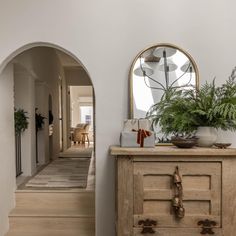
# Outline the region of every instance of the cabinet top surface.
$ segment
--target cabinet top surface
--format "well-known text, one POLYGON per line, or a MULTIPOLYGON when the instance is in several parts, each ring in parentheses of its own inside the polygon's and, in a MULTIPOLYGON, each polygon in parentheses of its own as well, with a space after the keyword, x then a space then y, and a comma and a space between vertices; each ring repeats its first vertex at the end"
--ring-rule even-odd
POLYGON ((157 146, 153 148, 125 148, 117 146, 111 146, 110 149, 110 154, 116 156, 136 155, 165 156, 235 156, 236 158, 236 148, 218 149, 220 148, 203 148, 197 147, 186 149, 182 148, 178 148, 174 146, 157 146))

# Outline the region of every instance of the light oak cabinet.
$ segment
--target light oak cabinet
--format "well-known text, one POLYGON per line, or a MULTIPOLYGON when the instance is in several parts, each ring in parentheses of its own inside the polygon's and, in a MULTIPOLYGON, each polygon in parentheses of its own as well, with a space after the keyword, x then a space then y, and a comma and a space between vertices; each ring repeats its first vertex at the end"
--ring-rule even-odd
POLYGON ((116 209, 117 213, 116 226, 117 236, 139 236, 143 235, 164 236, 195 236, 203 235, 232 236, 236 236, 236 149, 209 149, 205 148, 183 149, 172 147, 140 148, 131 148, 111 147, 111 154, 116 156, 116 209), (184 218, 178 218, 175 213, 173 203, 176 193, 174 186, 174 175, 177 167, 181 180, 182 192, 181 201, 185 211, 184 218))

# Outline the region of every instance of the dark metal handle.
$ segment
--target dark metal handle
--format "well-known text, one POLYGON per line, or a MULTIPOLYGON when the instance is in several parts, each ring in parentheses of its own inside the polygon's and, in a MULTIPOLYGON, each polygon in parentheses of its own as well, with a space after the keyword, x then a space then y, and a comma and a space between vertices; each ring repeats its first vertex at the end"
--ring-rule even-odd
POLYGON ((213 230, 213 227, 216 226, 217 223, 214 221, 210 221, 212 220, 204 219, 206 220, 202 220, 197 223, 199 224, 197 225, 202 226, 202 232, 201 230, 200 234, 215 234, 213 230))
POLYGON ((156 231, 152 228, 155 227, 157 225, 157 221, 148 219, 144 220, 142 220, 138 221, 138 225, 142 225, 142 229, 141 234, 154 234, 156 231))

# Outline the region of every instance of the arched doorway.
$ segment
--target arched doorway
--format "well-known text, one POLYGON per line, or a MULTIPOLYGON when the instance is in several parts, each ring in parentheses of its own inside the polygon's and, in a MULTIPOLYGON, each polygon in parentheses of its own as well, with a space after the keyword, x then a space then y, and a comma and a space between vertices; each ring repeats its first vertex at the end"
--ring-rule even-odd
MULTIPOLYGON (((9 85, 5 91, 5 96, 9 98, 8 107, 8 114, 13 114, 13 107, 22 108, 26 112, 28 119, 28 126, 22 135, 22 148, 23 152, 22 159, 23 176, 25 174, 27 178, 36 174, 55 161, 60 157, 66 165, 72 165, 67 162, 71 157, 75 163, 75 158, 83 160, 89 157, 78 156, 78 150, 74 150, 73 155, 67 153, 67 157, 59 154, 64 153, 70 147, 73 142, 71 138, 73 129, 79 127, 71 127, 70 116, 70 98, 68 91, 70 86, 93 86, 89 76, 86 70, 79 60, 66 51, 57 46, 49 44, 35 44, 27 45, 11 55, 5 62, 5 66, 0 77, 1 84, 1 77, 4 77, 2 82, 7 84, 7 79, 11 80, 10 82, 14 87, 14 91, 9 85), (37 124, 40 122, 37 118, 41 118, 41 126, 37 124), (60 148, 60 141, 62 143, 62 153, 60 148)), ((94 202, 94 179, 88 191, 84 182, 83 187, 74 185, 75 179, 80 180, 74 174, 69 181, 71 185, 51 185, 48 189, 53 192, 53 188, 66 194, 63 188, 71 188, 80 191, 74 191, 82 193, 82 197, 77 194, 77 198, 84 199, 84 193, 89 193, 89 199, 94 202)), ((12 134, 14 130, 14 122, 12 118, 6 126, 5 133, 9 141, 14 142, 12 134), (10 127, 11 131, 9 135, 6 131, 10 127)), ((19 182, 20 190, 28 187, 33 189, 37 192, 38 184, 43 184, 36 181, 34 186, 27 186, 28 180, 25 184, 25 178, 19 182)), ((88 172, 91 167, 92 159, 90 155, 89 165, 85 163, 88 172)), ((89 179, 89 173, 82 178, 89 179)), ((14 158, 13 152, 9 153, 11 158, 14 158)), ((94 91, 90 100, 94 100, 94 91)), ((93 114, 95 109, 93 104, 92 108, 93 114)), ((89 118, 84 123, 90 123, 89 118)), ((45 184, 43 188, 48 188, 45 184)), ((59 183, 58 178, 55 182, 59 183)), ((81 136, 85 135, 82 132, 81 136)))

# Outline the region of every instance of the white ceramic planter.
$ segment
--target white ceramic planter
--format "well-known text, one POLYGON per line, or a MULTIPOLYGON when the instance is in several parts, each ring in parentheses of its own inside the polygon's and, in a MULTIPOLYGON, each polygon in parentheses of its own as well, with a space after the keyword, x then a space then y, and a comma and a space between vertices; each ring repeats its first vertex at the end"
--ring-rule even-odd
POLYGON ((201 147, 210 147, 216 142, 217 138, 217 133, 215 128, 211 127, 205 127, 201 126, 203 127, 198 127, 196 134, 196 136, 198 139, 198 146, 201 147))

